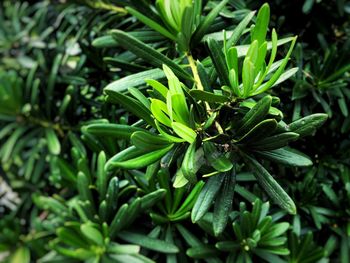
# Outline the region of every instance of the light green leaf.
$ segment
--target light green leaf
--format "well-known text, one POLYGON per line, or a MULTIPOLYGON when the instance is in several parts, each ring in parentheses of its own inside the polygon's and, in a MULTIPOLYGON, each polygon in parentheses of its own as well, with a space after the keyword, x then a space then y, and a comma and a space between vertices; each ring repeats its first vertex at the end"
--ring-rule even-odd
POLYGON ((85 223, 80 226, 80 229, 84 236, 98 245, 104 245, 104 239, 100 231, 95 228, 90 224, 89 223, 85 223))
POLYGON ((52 128, 48 128, 46 129, 45 130, 46 134, 46 138, 49 150, 51 153, 52 154, 56 155, 60 154, 61 148, 60 142, 55 132, 52 128))
POLYGON ((180 123, 176 122, 172 122, 171 125, 171 126, 176 134, 180 137, 184 139, 186 141, 190 143, 193 143, 195 140, 197 136, 196 132, 192 129, 180 123))
POLYGON ((269 23, 270 15, 270 8, 268 4, 269 3, 265 3, 259 10, 257 17, 257 20, 255 26, 252 31, 251 37, 252 41, 257 40, 259 43, 259 47, 265 40, 267 31, 269 23))
POLYGON ((125 241, 133 243, 141 246, 142 247, 155 251, 161 252, 164 253, 175 253, 179 252, 179 249, 173 244, 166 242, 165 241, 153 238, 143 235, 127 231, 123 231, 119 233, 118 232, 118 237, 125 241))

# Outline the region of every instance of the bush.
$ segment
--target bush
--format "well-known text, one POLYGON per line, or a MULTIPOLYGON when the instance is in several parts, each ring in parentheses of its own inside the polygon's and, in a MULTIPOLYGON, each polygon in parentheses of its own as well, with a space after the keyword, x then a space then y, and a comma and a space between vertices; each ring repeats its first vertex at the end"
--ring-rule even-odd
POLYGON ((348 109, 350 61, 349 3, 345 1, 298 1, 294 4, 276 0, 268 4, 255 1, 130 0, 126 1, 37 1, 33 5, 23 1, 6 0, 1 3, 0 44, 0 150, 1 166, 0 195, 0 259, 6 262, 283 262, 350 262, 350 159, 349 142, 350 118, 348 109))

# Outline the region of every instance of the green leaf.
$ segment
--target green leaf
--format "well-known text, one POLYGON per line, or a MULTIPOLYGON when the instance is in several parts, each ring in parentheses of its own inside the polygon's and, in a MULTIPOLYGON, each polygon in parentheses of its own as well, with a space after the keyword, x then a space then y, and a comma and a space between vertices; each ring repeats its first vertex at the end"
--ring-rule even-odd
MULTIPOLYGON (((278 109, 274 107, 270 106, 268 113, 270 115, 274 116, 274 118, 278 119, 282 119, 283 117, 283 113, 278 109)), ((254 107, 256 104, 257 103, 253 101, 249 101, 247 100, 240 103, 240 107, 243 108, 245 107, 250 109, 254 107)), ((272 97, 272 104, 274 103, 273 98, 275 97, 272 97)))
POLYGON ((106 156, 104 152, 103 151, 99 153, 97 161, 97 168, 96 175, 97 177, 96 182, 96 186, 98 190, 100 197, 104 197, 106 193, 107 189, 107 186, 108 176, 104 168, 106 163, 106 156))
POLYGON ((90 185, 88 177, 81 171, 80 170, 77 176, 77 187, 79 194, 81 200, 86 201, 90 201, 91 204, 93 204, 93 198, 89 185, 90 185))
POLYGON ((13 254, 10 258, 10 259, 9 263, 30 263, 30 257, 31 259, 30 252, 29 248, 25 247, 18 247, 13 254))
POLYGON ((57 227, 56 233, 59 239, 64 243, 70 246, 76 247, 87 248, 89 244, 87 242, 83 237, 76 232, 69 228, 63 227, 59 227, 58 229, 57 227))
POLYGON ((145 131, 144 129, 137 127, 126 125, 121 124, 101 123, 97 123, 95 124, 91 124, 82 127, 82 132, 91 134, 95 136, 104 137, 109 137, 121 139, 126 139, 128 140, 134 132, 139 131, 145 131))
POLYGON ((148 209, 150 208, 161 200, 163 199, 166 194, 167 191, 164 189, 159 189, 155 191, 141 197, 141 208, 143 211, 148 209))
POLYGON ((182 162, 181 168, 183 176, 190 182, 192 183, 196 182, 197 178, 196 177, 195 163, 196 141, 192 142, 185 152, 184 158, 182 162))
POLYGON ((100 231, 95 228, 90 224, 89 223, 85 223, 80 226, 81 231, 85 237, 94 242, 95 244, 103 246, 104 244, 104 239, 100 231))
POLYGON ((255 26, 252 31, 251 37, 252 43, 254 40, 258 40, 259 43, 259 47, 265 40, 267 31, 269 23, 270 15, 270 8, 268 4, 269 3, 265 3, 259 10, 257 17, 257 20, 255 26))
POLYGON ((207 43, 209 50, 208 50, 212 61, 218 74, 221 84, 222 85, 230 86, 230 82, 228 76, 228 69, 226 63, 225 57, 222 51, 222 47, 219 44, 215 39, 209 38, 207 41, 207 43))
POLYGON ((295 68, 292 68, 283 73, 272 86, 272 87, 276 86, 281 83, 288 79, 294 75, 295 75, 296 71, 297 73, 299 69, 298 67, 293 67, 295 68))
POLYGON ((158 121, 156 121, 156 124, 157 128, 161 135, 162 135, 167 139, 170 141, 177 143, 180 143, 185 141, 184 139, 177 137, 174 136, 169 134, 163 129, 158 121))
POLYGON ((235 172, 227 172, 225 176, 221 190, 219 193, 214 205, 213 222, 213 227, 215 235, 218 236, 223 232, 228 222, 230 213, 232 209, 233 199, 236 180, 235 177, 235 172))
POLYGON ((163 148, 170 145, 171 143, 169 140, 160 135, 156 135, 149 132, 139 131, 132 133, 131 140, 132 144, 136 146, 138 148, 142 150, 155 150, 163 148))
POLYGON ((242 75, 243 89, 243 98, 247 98, 247 97, 251 96, 252 89, 255 81, 255 67, 253 63, 250 59, 250 57, 246 57, 243 63, 242 75))
POLYGON ((146 83, 151 86, 156 90, 165 98, 167 98, 168 88, 161 83, 153 79, 149 79, 145 80, 146 83))
POLYGON ((131 87, 129 88, 128 89, 129 93, 135 98, 143 105, 148 109, 150 108, 150 104, 151 104, 150 100, 144 95, 143 95, 141 91, 135 88, 131 87))
POLYGON ((131 169, 139 169, 151 164, 155 162, 165 155, 168 152, 173 148, 173 143, 164 148, 159 149, 154 151, 147 152, 143 152, 136 148, 130 147, 122 151, 115 155, 107 161, 106 166, 106 170, 111 170, 116 168, 131 169))
POLYGON ((301 136, 299 137, 304 137, 309 135, 313 135, 319 127, 320 127, 324 124, 328 117, 328 114, 319 113, 317 114, 313 114, 305 117, 293 122, 287 126, 288 131, 295 132, 293 133, 297 133, 301 136))
POLYGON ((182 138, 189 143, 192 144, 195 140, 197 136, 196 132, 192 129, 188 127, 183 124, 177 122, 173 122, 172 121, 171 126, 176 134, 180 137, 182 138))
POLYGON ((105 90, 110 90, 116 92, 123 92, 128 90, 128 88, 133 87, 135 87, 146 84, 146 79, 151 79, 155 80, 164 78, 165 77, 164 72, 160 69, 150 69, 152 70, 148 70, 130 75, 117 80, 109 84, 105 87, 105 90))
POLYGON ((208 164, 214 168, 216 170, 220 172, 226 172, 232 169, 233 165, 231 161, 225 156, 225 153, 222 153, 217 150, 214 144, 214 143, 206 141, 207 142, 203 142, 204 155, 207 160, 208 160, 208 164))
POLYGON ((175 41, 176 38, 165 28, 155 21, 142 14, 136 10, 128 6, 125 7, 125 8, 128 12, 134 16, 142 22, 151 28, 157 31, 166 37, 171 39, 171 40, 175 41))
POLYGON ((175 179, 173 185, 174 188, 181 188, 183 187, 189 182, 184 175, 182 171, 182 169, 178 169, 175 175, 175 179))
POLYGON ((255 11, 248 13, 244 18, 236 27, 232 33, 230 37, 227 41, 226 45, 229 49, 230 48, 233 46, 235 46, 241 36, 248 25, 250 21, 251 21, 255 14, 255 11))
POLYGON ((124 108, 129 111, 136 115, 138 117, 144 120, 150 125, 154 127, 155 127, 155 124, 153 118, 152 118, 150 113, 151 113, 146 107, 136 100, 125 95, 121 93, 112 91, 112 90, 107 89, 104 91, 108 94, 107 100, 112 101, 110 102, 117 103, 123 105, 124 108))
POLYGON ((208 257, 212 257, 218 254, 218 252, 215 248, 203 245, 203 246, 196 247, 192 247, 188 249, 187 248, 186 254, 190 257, 196 259, 208 259, 208 257))
POLYGON ((225 96, 212 93, 211 92, 194 89, 190 91, 190 95, 196 99, 196 100, 200 100, 205 101, 212 103, 224 103, 229 101, 229 98, 225 96))
MULTIPOLYGON (((247 53, 250 46, 251 45, 239 45, 234 47, 237 49, 238 57, 242 57, 246 56, 247 53)), ((294 37, 288 37, 286 38, 280 39, 278 40, 276 45, 279 46, 283 45, 292 41, 296 38, 294 37)), ((273 42, 269 41, 268 43, 267 41, 267 50, 269 50, 273 48, 273 42)))
POLYGON ((278 134, 268 137, 267 137, 254 143, 249 146, 256 150, 265 150, 265 151, 277 149, 285 146, 290 142, 297 140, 299 138, 299 134, 292 132, 286 132, 278 134))
POLYGON ((50 153, 56 155, 60 154, 61 148, 60 142, 55 132, 52 128, 47 128, 46 130, 45 128, 47 142, 50 153))
POLYGON ((242 144, 250 144, 270 135, 271 134, 275 131, 277 127, 277 123, 275 119, 266 119, 258 124, 254 127, 247 133, 237 141, 237 143, 242 144))
POLYGON ((267 151, 257 151, 257 153, 263 157, 276 162, 291 166, 308 166, 312 165, 312 163, 311 159, 304 154, 294 149, 288 148, 289 147, 285 147, 279 149, 267 151))
POLYGON ((289 196, 277 182, 261 164, 253 158, 245 154, 243 156, 246 162, 254 174, 259 183, 266 192, 280 207, 284 209, 288 212, 292 214, 296 214, 296 207, 293 201, 289 196))
POLYGON ((259 44, 257 40, 254 40, 250 45, 250 46, 246 55, 246 57, 249 57, 249 60, 255 65, 258 58, 259 45, 257 44, 259 44))
POLYGON ((126 49, 129 50, 139 57, 144 59, 155 66, 160 68, 164 63, 171 68, 175 73, 178 76, 185 79, 192 80, 192 77, 182 68, 176 63, 156 50, 133 37, 131 35, 120 30, 112 30, 111 33, 114 38, 118 41, 118 43, 126 49))
POLYGON ((163 101, 156 99, 151 99, 151 111, 156 120, 165 125, 169 127, 171 127, 172 121, 171 123, 170 115, 171 115, 168 110, 167 106, 163 101))
POLYGON ((115 254, 138 254, 140 251, 140 246, 134 245, 125 245, 112 242, 108 245, 107 252, 115 254))
POLYGON ((218 4, 206 15, 204 19, 198 26, 192 38, 191 44, 195 46, 196 45, 199 43, 208 30, 209 28, 213 23, 215 19, 225 6, 227 4, 228 0, 223 0, 218 4))
POLYGON ((235 72, 238 72, 238 58, 237 49, 235 47, 230 47, 226 53, 226 61, 228 69, 230 70, 234 69, 235 72))
POLYGON ((187 195, 186 199, 182 203, 178 210, 174 213, 174 217, 177 216, 181 215, 184 213, 188 212, 192 208, 195 203, 197 198, 201 191, 201 190, 205 184, 203 181, 200 181, 196 183, 191 192, 187 195))
POLYGON ((117 177, 113 177, 109 182, 108 184, 107 191, 106 200, 107 210, 107 214, 109 215, 113 213, 117 207, 118 205, 119 186, 119 180, 117 177))
POLYGON ((239 127, 237 131, 236 132, 236 136, 238 136, 242 135, 246 133, 259 123, 264 120, 265 116, 268 114, 272 101, 272 97, 268 95, 259 100, 259 102, 250 110, 249 111, 238 124, 237 126, 239 127))
POLYGON ((269 80, 261 86, 256 89, 252 95, 256 95, 264 92, 273 86, 278 80, 281 76, 288 62, 296 42, 297 37, 294 37, 291 44, 287 54, 282 61, 281 65, 279 67, 269 80))
POLYGON ((191 217, 193 223, 195 223, 201 219, 206 213, 209 209, 211 207, 212 203, 217 195, 224 180, 224 176, 223 174, 219 174, 219 175, 211 177, 209 179, 204 186, 199 195, 196 201, 192 210, 191 217))
POLYGON ((173 244, 158 239, 135 233, 127 231, 123 231, 119 233, 118 232, 118 237, 123 240, 129 242, 139 245, 150 250, 156 251, 164 253, 178 253, 179 251, 178 247, 173 244))
POLYGON ((116 236, 120 230, 124 228, 125 225, 127 225, 128 213, 127 214, 129 205, 125 203, 119 208, 112 221, 109 228, 109 234, 110 238, 112 238, 116 236))
POLYGON ((97 38, 92 41, 92 46, 98 48, 105 48, 114 47, 118 45, 118 43, 113 37, 108 35, 109 36, 102 36, 97 38))

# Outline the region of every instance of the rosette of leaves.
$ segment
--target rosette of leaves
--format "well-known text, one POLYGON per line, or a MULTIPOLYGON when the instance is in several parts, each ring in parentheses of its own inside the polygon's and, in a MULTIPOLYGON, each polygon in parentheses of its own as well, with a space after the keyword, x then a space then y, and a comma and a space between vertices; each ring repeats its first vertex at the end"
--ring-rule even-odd
POLYGON ((230 253, 226 262, 253 262, 256 260, 264 260, 268 262, 282 262, 280 256, 284 256, 290 253, 286 244, 287 240, 286 233, 290 225, 286 222, 277 222, 270 216, 268 216, 269 208, 269 203, 262 203, 258 198, 253 204, 252 210, 248 212, 244 203, 240 203, 240 212, 236 214, 233 224, 233 230, 235 239, 231 241, 221 241, 216 244, 217 249, 230 253))
POLYGON ((193 47, 197 46, 204 36, 206 34, 211 30, 212 25, 219 14, 228 2, 228 0, 221 1, 213 8, 210 11, 206 16, 203 16, 203 5, 202 1, 182 0, 175 1, 165 0, 157 0, 154 7, 150 5, 146 10, 138 7, 139 6, 131 7, 126 7, 127 11, 143 23, 161 34, 165 37, 175 42, 180 50, 189 53, 193 47))
POLYGON ((342 131, 345 132, 349 127, 349 123, 347 103, 349 100, 349 88, 348 90, 350 68, 349 59, 350 41, 347 41, 341 45, 337 44, 329 45, 323 36, 319 35, 320 43, 325 56, 320 56, 319 53, 304 54, 305 52, 299 45, 297 51, 297 63, 303 67, 303 71, 298 72, 295 79, 295 84, 293 88, 293 100, 295 101, 294 112, 294 118, 298 118, 305 111, 320 107, 331 117, 333 116, 338 119, 342 116, 342 131), (308 107, 302 107, 303 103, 307 97, 309 100, 311 95, 313 104, 312 102, 308 107))
POLYGON ((34 200, 37 206, 43 209, 48 213, 45 225, 48 231, 54 232, 57 237, 50 242, 50 246, 56 253, 48 253, 42 260, 46 262, 63 257, 78 260, 100 262, 125 262, 125 260, 134 260, 138 262, 154 262, 140 254, 140 246, 158 252, 171 254, 178 252, 177 246, 149 235, 145 235, 128 230, 138 217, 163 198, 166 193, 165 189, 158 189, 141 196, 137 196, 137 187, 126 180, 120 179, 105 171, 106 156, 103 151, 93 159, 97 160, 90 166, 83 152, 73 147, 72 154, 74 166, 70 165, 62 159, 58 160, 61 174, 65 174, 65 178, 70 178, 71 186, 70 193, 65 200, 56 196, 50 197, 35 195, 34 200), (134 245, 123 245, 124 241, 136 244, 134 245), (77 192, 77 195, 71 195, 77 192))
MULTIPOLYGON (((236 47, 235 45, 246 28, 250 20, 249 16, 238 25, 228 40, 224 37, 223 46, 215 39, 208 39, 208 58, 201 62, 195 62, 190 55, 187 58, 192 71, 192 76, 179 64, 128 34, 120 31, 113 31, 112 35, 118 43, 144 59, 152 59, 155 65, 163 64, 163 70, 168 82, 168 86, 154 79, 145 80, 151 89, 147 90, 148 96, 140 90, 127 85, 143 84, 137 75, 137 82, 133 81, 131 76, 112 83, 105 88, 108 101, 119 104, 142 120, 133 124, 129 130, 123 129, 123 138, 130 137, 132 146, 119 152, 106 163, 106 170, 123 169, 140 169, 162 159, 161 165, 166 166, 176 165, 174 187, 182 187, 188 183, 193 184, 198 180, 198 174, 210 178, 202 190, 192 211, 192 222, 198 222, 210 208, 216 198, 220 199, 216 212, 217 218, 221 217, 214 229, 218 236, 223 230, 229 217, 225 212, 231 209, 235 182, 234 178, 235 166, 245 163, 254 174, 262 187, 273 200, 290 213, 296 213, 296 208, 292 200, 272 176, 258 160, 264 159, 288 166, 308 166, 312 164, 311 160, 301 153, 286 146, 300 137, 312 134, 328 117, 324 114, 314 114, 298 120, 288 125, 283 122, 283 114, 277 107, 280 99, 266 94, 272 87, 287 79, 297 71, 294 69, 284 71, 297 38, 288 38, 278 42, 276 32, 272 30, 272 42, 266 41, 270 10, 266 3, 258 12, 255 26, 250 31, 250 45, 236 47), (276 62, 277 46, 291 41, 291 45, 285 57, 276 62), (267 49, 272 50, 267 61, 267 49), (209 72, 214 72, 214 78, 209 72), (178 79, 184 79, 184 83, 178 79)), ((142 75, 143 79, 148 75, 142 75)))

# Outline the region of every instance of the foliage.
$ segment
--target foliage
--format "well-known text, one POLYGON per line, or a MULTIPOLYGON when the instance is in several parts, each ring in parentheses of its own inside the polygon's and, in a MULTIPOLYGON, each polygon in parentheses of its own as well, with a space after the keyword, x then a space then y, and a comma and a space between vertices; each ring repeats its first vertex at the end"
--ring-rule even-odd
POLYGON ((263 3, 258 1, 118 0, 37 1, 33 4, 24 1, 6 0, 0 3, 0 162, 0 260, 7 262, 266 262, 350 262, 350 223, 349 108, 349 3, 345 1, 303 1, 293 4, 292 11, 300 16, 300 22, 290 17, 291 4, 278 0, 263 3), (315 22, 302 24, 309 19, 315 22))

